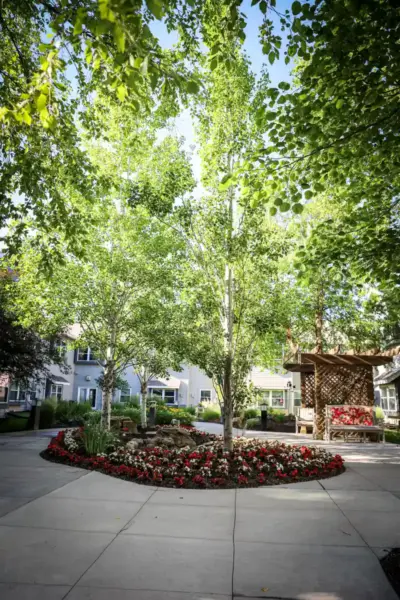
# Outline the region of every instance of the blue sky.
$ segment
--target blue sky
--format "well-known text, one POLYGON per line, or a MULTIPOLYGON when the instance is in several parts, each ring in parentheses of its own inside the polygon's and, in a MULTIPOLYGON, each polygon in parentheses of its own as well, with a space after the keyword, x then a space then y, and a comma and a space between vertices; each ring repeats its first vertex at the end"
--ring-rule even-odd
MULTIPOLYGON (((251 0, 243 0, 242 11, 247 15, 246 39, 243 47, 250 60, 252 69, 256 75, 260 75, 263 67, 266 65, 271 80, 271 84, 276 86, 280 81, 290 81, 290 74, 293 64, 285 65, 283 57, 272 65, 268 63, 267 57, 262 54, 261 48, 258 37, 259 35, 259 27, 262 22, 262 14, 257 6, 251 7, 251 0)), ((175 132, 178 136, 182 136, 186 139, 185 147, 189 150, 195 143, 192 120, 188 110, 185 110, 175 121, 175 132)), ((159 39, 163 47, 171 47, 176 41, 176 35, 167 33, 165 26, 159 22, 152 23, 151 29, 159 39)), ((291 7, 292 2, 287 0, 277 0, 277 11, 282 12, 291 7)), ((193 168, 196 178, 199 178, 200 170, 200 162, 195 152, 193 158, 193 168)), ((281 33, 279 18, 275 13, 269 12, 267 17, 272 19, 276 28, 277 33, 281 33)), ((285 45, 285 37, 283 37, 282 51, 285 45)))

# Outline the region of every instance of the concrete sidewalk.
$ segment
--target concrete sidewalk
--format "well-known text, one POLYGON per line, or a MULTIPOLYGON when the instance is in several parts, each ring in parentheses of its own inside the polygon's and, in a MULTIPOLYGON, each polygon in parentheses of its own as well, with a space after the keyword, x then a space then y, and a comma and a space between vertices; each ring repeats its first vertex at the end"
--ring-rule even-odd
POLYGON ((390 548, 400 544, 400 447, 357 445, 358 449, 346 448, 352 459, 345 474, 325 481, 255 489, 210 491, 157 489, 138 485, 99 474, 45 462, 37 454, 48 444, 48 438, 38 436, 0 437, 0 596, 4 600, 177 600, 216 600, 268 598, 308 600, 397 600, 377 560, 390 548))

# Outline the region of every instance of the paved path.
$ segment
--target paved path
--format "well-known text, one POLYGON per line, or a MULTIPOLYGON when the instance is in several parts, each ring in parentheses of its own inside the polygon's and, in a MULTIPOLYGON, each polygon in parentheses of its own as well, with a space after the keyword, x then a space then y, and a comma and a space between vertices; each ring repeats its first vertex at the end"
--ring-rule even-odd
POLYGON ((0 437, 0 600, 229 600, 269 598, 308 600, 397 600, 377 560, 389 547, 400 546, 400 446, 347 445, 345 453, 352 459, 345 474, 328 480, 268 488, 213 491, 175 490, 151 488, 43 461, 37 454, 49 441, 44 434, 0 437))

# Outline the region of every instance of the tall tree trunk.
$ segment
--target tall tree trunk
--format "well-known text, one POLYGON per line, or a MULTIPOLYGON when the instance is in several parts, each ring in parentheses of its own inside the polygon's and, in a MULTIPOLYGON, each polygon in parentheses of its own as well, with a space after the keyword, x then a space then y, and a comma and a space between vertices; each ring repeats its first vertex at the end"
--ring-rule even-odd
POLYGON ((318 293, 317 303, 317 307, 315 315, 315 334, 316 342, 315 351, 318 355, 323 353, 323 324, 324 302, 324 291, 322 288, 318 293))
POLYGON ((224 401, 224 446, 226 450, 231 451, 233 450, 233 403, 231 382, 232 378, 232 359, 229 353, 225 358, 224 371, 223 395, 224 401))
MULTIPOLYGON (((325 431, 325 405, 323 401, 321 390, 322 386, 321 373, 319 365, 315 364, 314 373, 314 400, 315 406, 314 429, 314 433, 313 437, 316 439, 323 439, 325 431)), ((315 325, 316 345, 315 350, 317 354, 323 354, 323 325, 324 303, 324 290, 321 288, 318 294, 317 303, 317 309, 315 315, 315 325)))
POLYGON ((101 422, 103 426, 108 430, 110 430, 111 410, 111 405, 112 395, 114 384, 114 371, 113 362, 107 360, 105 366, 104 370, 103 389, 103 394, 102 413, 101 422))
POLYGON ((141 416, 141 425, 143 429, 147 428, 147 379, 145 374, 142 380, 141 379, 140 388, 140 396, 141 416))

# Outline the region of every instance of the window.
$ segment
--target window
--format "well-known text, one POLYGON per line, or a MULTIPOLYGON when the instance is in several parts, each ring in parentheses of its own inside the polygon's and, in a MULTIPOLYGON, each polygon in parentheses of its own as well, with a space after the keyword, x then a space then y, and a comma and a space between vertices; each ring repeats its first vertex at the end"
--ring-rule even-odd
POLYGON ((284 396, 284 392, 282 391, 277 391, 273 390, 271 396, 271 406, 274 408, 284 408, 285 404, 284 396))
POLYGON ((204 402, 209 403, 207 402, 211 402, 211 390, 200 390, 200 403, 204 402))
POLYGON ((131 388, 128 389, 120 390, 120 402, 126 402, 130 401, 131 397, 131 388))
POLYGON ((396 391, 394 386, 381 386, 381 406, 384 411, 393 412, 397 412, 397 406, 396 391))
POLYGON ((92 408, 96 407, 97 388, 78 388, 78 403, 90 402, 92 408))
POLYGON ((12 403, 21 403, 25 402, 26 398, 26 390, 16 382, 14 382, 11 386, 10 390, 9 391, 9 402, 12 403))
POLYGON ((175 400, 175 390, 171 389, 165 389, 164 392, 164 399, 167 404, 174 404, 175 400))
POLYGON ((61 400, 63 396, 63 386, 61 385, 52 384, 50 388, 50 397, 53 397, 57 399, 57 400, 61 400))
POLYGON ((88 347, 83 349, 78 349, 77 356, 77 361, 86 361, 84 362, 92 361, 96 361, 97 359, 94 352, 91 348, 88 347))
POLYGON ((154 396, 165 401, 166 404, 174 404, 175 402, 175 389, 153 388, 149 388, 149 395, 154 396))

